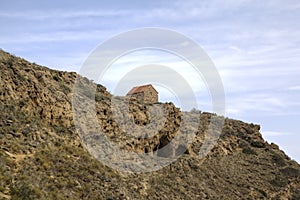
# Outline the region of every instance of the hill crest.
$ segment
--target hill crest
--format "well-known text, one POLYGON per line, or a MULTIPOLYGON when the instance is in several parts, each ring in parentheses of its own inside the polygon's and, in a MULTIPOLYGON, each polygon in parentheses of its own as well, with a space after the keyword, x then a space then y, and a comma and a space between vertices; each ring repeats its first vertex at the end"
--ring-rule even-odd
MULTIPOLYGON (((107 92, 105 87, 90 81, 73 72, 63 72, 46 68, 9 54, 0 50, 0 108, 1 112, 0 123, 0 199, 70 199, 188 199, 197 199, 201 198, 212 199, 218 198, 225 199, 247 198, 262 199, 300 199, 300 166, 282 152, 276 144, 269 144, 261 137, 259 125, 245 123, 241 121, 225 118, 225 123, 216 146, 211 150, 207 156, 200 159, 198 154, 207 133, 207 127, 213 114, 204 112, 198 113, 201 121, 196 135, 192 143, 183 154, 173 163, 157 171, 139 174, 127 174, 106 166, 89 154, 85 147, 85 142, 74 125, 72 107, 73 87, 77 78, 85 84, 95 89, 96 93, 90 97, 95 99, 95 105, 97 109, 97 119, 107 137, 127 151, 142 153, 151 152, 161 148, 173 139, 180 123, 182 114, 180 110, 170 103, 162 104, 168 112, 167 120, 160 133, 148 139, 140 139, 133 137, 129 137, 120 130, 112 118, 110 107, 112 95, 107 92)), ((148 108, 133 101, 131 107, 132 117, 136 124, 148 123, 148 108)), ((82 95, 91 95, 84 90, 82 95)))

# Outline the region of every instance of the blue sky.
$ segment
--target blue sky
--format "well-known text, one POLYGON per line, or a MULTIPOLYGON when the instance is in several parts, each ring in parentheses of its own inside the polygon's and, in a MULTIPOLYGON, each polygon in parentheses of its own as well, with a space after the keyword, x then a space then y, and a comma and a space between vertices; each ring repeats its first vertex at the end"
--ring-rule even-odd
MULTIPOLYGON (((207 53, 213 61, 219 72, 223 81, 226 97, 226 115, 231 118, 260 124, 263 136, 270 142, 275 142, 293 159, 300 161, 300 129, 298 125, 300 117, 300 11, 300 2, 296 0, 267 0, 263 1, 253 0, 237 0, 166 1, 76 1, 2 0, 0 8, 0 48, 33 62, 52 68, 69 71, 78 71, 88 55, 100 44, 114 35, 137 28, 150 27, 158 27, 170 29, 177 31, 195 40, 207 53)), ((201 110, 210 110, 206 99, 200 103, 201 110)), ((145 52, 141 56, 146 60, 153 55, 145 52)), ((110 91, 111 83, 107 79, 106 85, 110 91)), ((170 60, 175 66, 174 61, 170 60)))

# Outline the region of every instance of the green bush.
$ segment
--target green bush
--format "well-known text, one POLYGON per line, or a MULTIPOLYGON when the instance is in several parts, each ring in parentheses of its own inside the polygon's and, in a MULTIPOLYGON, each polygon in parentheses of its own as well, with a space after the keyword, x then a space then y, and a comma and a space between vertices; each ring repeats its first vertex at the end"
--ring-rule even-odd
POLYGON ((265 143, 260 141, 252 141, 251 144, 251 146, 258 148, 264 148, 265 147, 265 143))
POLYGON ((269 182, 274 186, 279 187, 283 187, 287 185, 288 183, 288 179, 285 177, 281 175, 277 175, 274 179, 269 182))
POLYGON ((286 165, 286 162, 284 158, 278 154, 274 152, 274 154, 272 156, 272 160, 276 165, 281 166, 281 167, 286 165))
POLYGON ((265 197, 267 197, 268 196, 266 192, 264 190, 260 189, 258 189, 258 193, 259 192, 265 197))
POLYGON ((10 67, 12 67, 14 63, 14 58, 12 56, 8 58, 6 62, 6 64, 10 67))
POLYGON ((25 182, 20 182, 19 185, 15 186, 11 186, 10 189, 10 194, 12 197, 12 199, 19 200, 29 200, 41 198, 42 194, 40 190, 36 188, 35 188, 29 184, 25 182))
POLYGON ((285 168, 280 170, 283 175, 289 178, 297 177, 300 176, 300 173, 298 169, 291 167, 287 167, 285 168))
POLYGON ((257 155, 256 151, 255 151, 249 147, 245 147, 242 151, 243 153, 253 155, 257 155))
POLYGON ((2 192, 2 193, 6 191, 6 188, 0 185, 0 192, 2 192))
POLYGON ((300 190, 299 189, 297 190, 293 188, 291 192, 292 194, 291 200, 292 199, 300 199, 300 190))

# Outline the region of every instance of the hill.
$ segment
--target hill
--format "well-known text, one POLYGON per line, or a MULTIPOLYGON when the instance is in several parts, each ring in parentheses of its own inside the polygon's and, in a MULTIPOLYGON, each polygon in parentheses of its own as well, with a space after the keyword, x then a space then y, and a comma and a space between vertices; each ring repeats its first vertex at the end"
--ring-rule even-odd
MULTIPOLYGON (((174 138, 182 118, 182 112, 171 103, 160 104, 167 110, 167 119, 162 128, 155 136, 144 139, 129 137, 118 125, 113 117, 113 112, 110 108, 113 96, 107 92, 105 87, 94 83, 73 72, 65 72, 53 70, 30 62, 0 50, 0 199, 300 199, 300 165, 292 160, 275 144, 269 144, 261 137, 259 125, 245 123, 241 121, 226 118, 220 137, 213 149, 204 157, 199 157, 198 153, 208 129, 208 125, 214 114, 203 112, 199 113, 200 123, 193 142, 175 162, 159 170, 145 173, 126 173, 107 166, 93 157, 85 148, 91 137, 82 137, 74 122, 72 109, 73 87, 76 80, 95 89, 96 93, 90 97, 95 99, 95 107, 97 111, 97 118, 102 131, 115 143, 125 150, 140 153, 152 152, 163 147, 174 138)), ((140 125, 148 123, 148 112, 150 108, 133 101, 130 106, 131 116, 135 123, 140 125)), ((90 96, 89 92, 82 90, 79 96, 90 96)), ((97 138, 92 141, 97 145, 97 138)))

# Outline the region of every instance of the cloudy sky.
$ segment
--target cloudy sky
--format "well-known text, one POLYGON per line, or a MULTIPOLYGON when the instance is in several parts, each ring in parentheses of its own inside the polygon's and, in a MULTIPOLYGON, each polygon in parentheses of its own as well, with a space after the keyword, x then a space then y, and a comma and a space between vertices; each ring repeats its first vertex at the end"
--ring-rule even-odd
MULTIPOLYGON (((226 97, 226 116, 241 120, 260 124, 263 136, 267 141, 277 143, 292 158, 300 162, 300 129, 298 125, 300 117, 300 17, 300 2, 296 0, 237 0, 167 1, 140 1, 136 0, 126 1, 75 1, 67 0, 63 1, 17 0, 2 0, 0 8, 0 48, 33 62, 56 69, 70 71, 79 71, 86 58, 95 48, 115 35, 138 28, 149 27, 155 27, 164 28, 176 31, 196 41, 204 50, 214 63, 222 79, 226 97)), ((132 65, 155 63, 174 66, 185 65, 179 59, 162 52, 140 51, 122 58, 114 65, 119 67, 123 62, 132 65)), ((126 72, 119 69, 111 69, 111 74, 104 79, 102 83, 113 93, 115 81, 126 72)), ((199 95, 199 109, 210 111, 209 98, 205 97, 209 94, 203 90, 203 96, 199 95)), ((174 94, 159 87, 160 91, 163 95, 162 100, 174 99, 174 94)), ((192 76, 187 72, 187 76, 192 76)))

